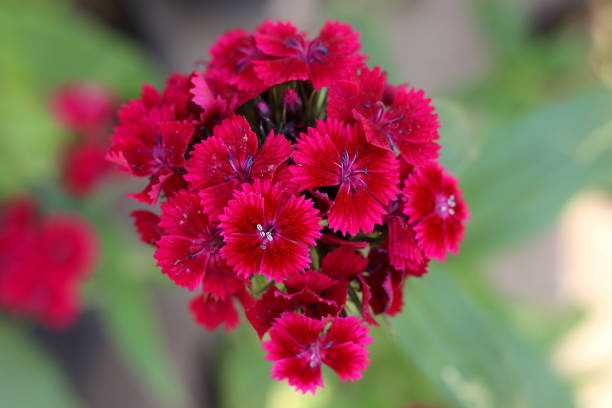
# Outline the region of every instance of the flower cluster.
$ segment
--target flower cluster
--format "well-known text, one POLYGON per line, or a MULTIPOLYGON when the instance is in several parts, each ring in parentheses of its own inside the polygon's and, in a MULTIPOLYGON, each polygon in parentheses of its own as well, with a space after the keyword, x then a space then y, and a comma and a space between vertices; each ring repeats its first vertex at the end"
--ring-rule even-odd
POLYGON ((65 328, 74 322, 80 311, 80 286, 93 267, 97 251, 97 241, 93 229, 82 219, 73 215, 61 214, 40 215, 33 199, 26 197, 19 197, 3 204, 0 208, 0 307, 14 315, 32 318, 51 328, 65 328))
POLYGON ((368 364, 368 325, 377 325, 376 315, 394 315, 401 311, 405 279, 424 275, 432 258, 443 262, 448 251, 456 255, 469 212, 454 178, 438 164, 438 121, 432 105, 420 90, 390 85, 379 68, 370 69, 364 64, 357 33, 345 24, 329 21, 313 39, 289 23, 264 22, 252 33, 238 30, 225 33, 211 49, 211 58, 203 72, 171 75, 162 93, 145 84, 141 97, 121 107, 107 158, 129 174, 148 180, 144 190, 130 196, 152 206, 162 198, 161 214, 141 209, 132 214, 143 241, 156 247, 155 258, 163 273, 179 285, 201 293, 189 304, 197 322, 212 330, 223 323, 228 331, 238 324, 237 302, 242 306, 249 321, 261 339, 269 360, 273 361, 272 376, 306 392, 322 386, 321 365, 328 365, 343 381, 359 379, 368 364))
POLYGON ((54 92, 51 99, 51 109, 54 117, 59 124, 74 136, 70 143, 66 148, 62 160, 62 181, 68 191, 75 196, 84 196, 91 193, 112 168, 105 158, 108 142, 107 133, 113 123, 117 98, 109 89, 100 84, 92 82, 77 82, 63 85, 54 92))

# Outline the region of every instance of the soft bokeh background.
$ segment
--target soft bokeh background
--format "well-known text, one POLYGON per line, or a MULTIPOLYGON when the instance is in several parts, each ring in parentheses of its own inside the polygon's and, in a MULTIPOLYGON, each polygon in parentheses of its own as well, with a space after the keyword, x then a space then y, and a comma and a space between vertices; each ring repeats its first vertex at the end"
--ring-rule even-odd
POLYGON ((0 198, 22 191, 36 192, 46 209, 79 211, 95 223, 102 241, 100 266, 86 288, 86 310, 76 326, 65 332, 55 332, 0 314, 0 407, 401 407, 419 403, 440 407, 488 408, 561 407, 608 408, 612 406, 612 91, 612 3, 605 0, 334 0, 237 0, 215 1, 126 0, 22 1, 4 0, 0 4, 0 198), (171 70, 192 71, 221 32, 236 27, 251 29, 266 18, 291 19, 300 27, 314 33, 327 18, 343 19, 362 32, 362 43, 371 63, 383 66, 393 83, 408 82, 432 95, 442 123, 442 162, 457 175, 473 215, 459 256, 432 266, 430 275, 407 282, 404 312, 373 332, 372 363, 361 382, 342 385, 334 375, 325 375, 326 388, 311 398, 269 379, 269 367, 256 335, 246 324, 232 334, 206 332, 192 321, 186 306, 190 295, 161 276, 153 261, 152 250, 139 243, 128 216, 136 204, 123 196, 142 185, 127 180, 111 182, 96 195, 76 201, 57 188, 57 154, 67 136, 51 118, 47 101, 52 90, 66 81, 97 80, 109 86, 125 99, 138 96, 142 81, 159 86, 171 70))

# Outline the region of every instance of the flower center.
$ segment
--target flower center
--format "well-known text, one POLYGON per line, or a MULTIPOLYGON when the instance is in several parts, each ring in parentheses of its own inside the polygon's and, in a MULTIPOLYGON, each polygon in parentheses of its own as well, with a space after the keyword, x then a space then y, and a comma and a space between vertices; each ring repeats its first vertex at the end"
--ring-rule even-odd
POLYGON ((246 182, 250 181, 250 177, 253 164, 254 156, 250 154, 242 163, 234 161, 231 154, 232 153, 228 153, 228 161, 233 171, 240 181, 246 182))
POLYGON ((328 56, 329 52, 326 46, 322 42, 318 40, 311 42, 306 42, 300 38, 290 38, 286 46, 286 47, 295 49, 298 53, 301 59, 310 64, 316 61, 324 65, 325 63, 322 59, 322 57, 328 56))
POLYGON ((347 186, 347 188, 355 193, 358 191, 357 187, 361 186, 366 189, 368 188, 367 183, 363 180, 363 176, 368 174, 368 168, 363 169, 363 170, 356 168, 355 164, 358 157, 358 151, 356 151, 354 157, 351 159, 348 152, 344 151, 340 158, 340 163, 334 163, 340 170, 340 183, 347 186))
POLYGON ((275 229, 273 225, 268 226, 265 228, 260 224, 256 225, 258 236, 259 236, 260 244, 261 249, 265 250, 270 243, 274 241, 276 233, 275 229))
POLYGON ((451 196, 439 195, 436 197, 436 201, 435 212, 442 217, 445 218, 449 216, 454 216, 455 212, 456 203, 454 194, 449 195, 451 196))
POLYGON ((250 43, 243 46, 238 47, 237 51, 240 53, 240 57, 236 59, 235 64, 235 68, 239 73, 245 69, 250 65, 252 60, 259 58, 263 54, 252 44, 250 43))

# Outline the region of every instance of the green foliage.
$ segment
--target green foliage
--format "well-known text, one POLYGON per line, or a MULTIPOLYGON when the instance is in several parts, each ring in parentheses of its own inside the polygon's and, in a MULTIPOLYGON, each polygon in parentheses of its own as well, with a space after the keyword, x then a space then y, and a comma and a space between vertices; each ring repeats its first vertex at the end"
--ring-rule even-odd
POLYGON ((612 96, 608 91, 592 91, 528 113, 504 123, 486 140, 476 160, 458 175, 463 192, 473 214, 462 247, 462 259, 468 261, 480 258, 494 250, 530 233, 552 222, 566 201, 580 189, 592 183, 599 176, 596 171, 603 162, 610 163, 610 155, 601 155, 591 159, 580 159, 577 153, 585 137, 608 122, 612 109, 612 96))
POLYGON ((2 95, 0 107, 0 158, 6 171, 0 172, 0 196, 4 196, 24 188, 39 180, 48 179, 57 173, 57 160, 66 137, 52 121, 48 112, 48 97, 53 88, 67 81, 84 80, 98 80, 125 96, 133 96, 138 93, 142 82, 155 82, 156 76, 151 62, 143 52, 117 35, 101 28, 73 13, 65 2, 21 1, 4 1, 0 6, 0 88, 2 95))
POLYGON ((62 372, 53 359, 42 348, 10 322, 0 318, 0 407, 35 407, 58 408, 76 408, 80 405, 73 395, 62 372))

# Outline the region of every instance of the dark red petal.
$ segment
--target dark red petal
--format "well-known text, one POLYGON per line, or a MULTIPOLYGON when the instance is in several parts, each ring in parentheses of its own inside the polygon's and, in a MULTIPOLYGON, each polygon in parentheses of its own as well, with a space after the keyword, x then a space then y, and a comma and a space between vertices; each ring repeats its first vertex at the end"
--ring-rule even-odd
POLYGON ((271 286, 262 297, 258 300, 249 308, 245 310, 245 315, 261 339, 272 325, 273 321, 284 313, 292 310, 292 302, 275 286, 271 286))
POLYGON ((322 261, 321 269, 323 273, 338 281, 350 281, 367 268, 368 260, 361 254, 356 252, 354 248, 350 246, 341 246, 326 255, 322 261))
POLYGON ((163 234, 163 230, 159 226, 160 218, 158 215, 146 210, 136 210, 131 213, 131 216, 134 220, 135 225, 140 236, 142 242, 146 243, 155 247, 158 241, 163 234))
POLYGON ((320 364, 311 367, 309 360, 303 357, 291 357, 275 361, 271 372, 271 376, 279 380, 287 379, 289 384, 304 394, 309 391, 314 395, 317 386, 323 388, 323 383, 320 364))
POLYGON ((299 56, 297 50, 289 45, 294 42, 304 45, 306 41, 306 34, 298 32, 298 30, 291 22, 284 23, 280 21, 275 24, 270 21, 266 21, 255 30, 254 35, 257 47, 265 54, 270 56, 283 57, 291 56, 295 57, 299 56))
POLYGON ((222 324, 225 324, 225 330, 229 332, 239 325, 239 317, 236 309, 234 305, 232 297, 228 297, 225 299, 216 299, 212 296, 208 294, 201 294, 190 301, 189 307, 193 315, 196 322, 209 330, 214 330, 222 324))
POLYGON ((293 150, 290 142, 282 135, 275 135, 271 130, 264 143, 255 155, 251 173, 252 177, 267 180, 271 179, 277 169, 279 168, 280 164, 288 160, 293 150))
POLYGON ((284 57, 282 58, 267 58, 262 60, 254 61, 254 69, 257 75, 264 83, 268 87, 294 80, 308 80, 308 66, 303 60, 292 57, 284 57))

